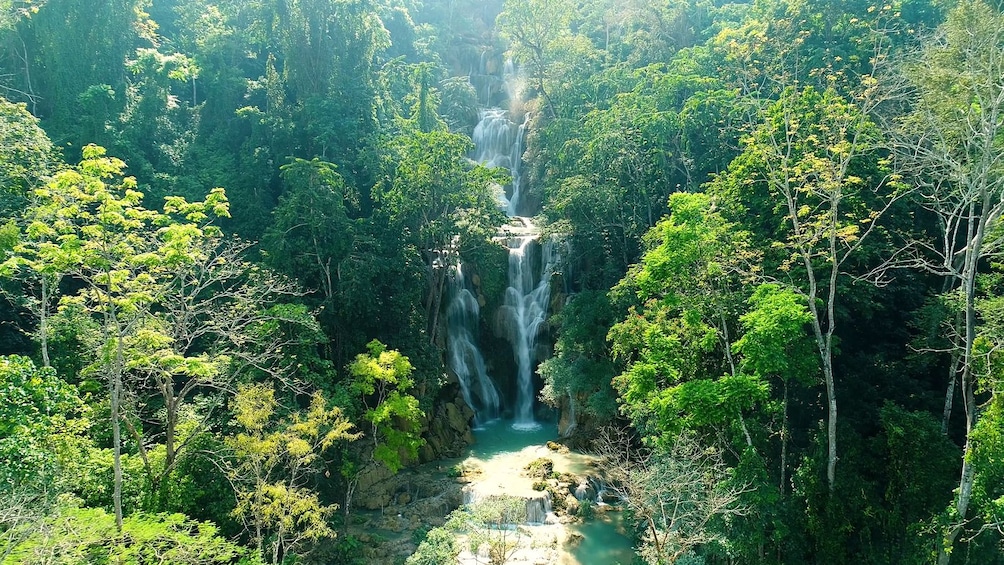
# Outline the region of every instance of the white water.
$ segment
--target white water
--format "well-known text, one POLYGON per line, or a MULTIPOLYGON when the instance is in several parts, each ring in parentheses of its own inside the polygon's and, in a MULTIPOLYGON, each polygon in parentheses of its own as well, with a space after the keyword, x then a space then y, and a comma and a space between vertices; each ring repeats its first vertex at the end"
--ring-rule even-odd
POLYGON ((447 311, 447 345, 449 365, 458 378, 464 400, 475 412, 475 425, 479 426, 498 418, 500 403, 499 393, 494 383, 488 375, 484 359, 476 343, 476 338, 480 314, 480 306, 473 292, 468 288, 462 266, 459 259, 454 267, 450 288, 450 301, 447 311))
POLYGON ((487 108, 480 111, 480 120, 473 131, 472 138, 475 144, 475 161, 489 167, 502 167, 509 171, 512 180, 509 195, 503 187, 499 187, 499 203, 511 218, 517 215, 521 201, 521 187, 522 183, 521 166, 521 158, 523 151, 523 142, 530 115, 525 115, 522 123, 518 125, 509 120, 509 112, 499 108, 487 108))
POLYGON ((531 428, 538 425, 534 420, 533 408, 535 399, 532 375, 535 367, 537 338, 546 320, 550 296, 550 280, 554 271, 556 256, 554 243, 548 240, 537 246, 538 236, 527 218, 519 218, 529 230, 529 235, 514 235, 509 238, 509 287, 505 290, 504 302, 500 310, 517 365, 517 392, 513 427, 518 428, 531 428), (541 265, 539 276, 534 278, 534 264, 541 265))
MULTIPOLYGON (((500 309, 500 320, 511 344, 516 365, 516 397, 513 428, 530 429, 538 426, 534 419, 534 401, 533 374, 538 357, 535 350, 537 338, 546 320, 550 295, 550 279, 554 272, 557 258, 554 242, 546 241, 541 244, 539 232, 528 218, 520 215, 528 213, 523 197, 522 158, 525 136, 530 117, 526 112, 518 125, 510 119, 510 112, 501 108, 491 107, 482 110, 472 136, 475 146, 475 161, 490 167, 502 167, 508 170, 512 181, 507 190, 503 187, 498 188, 499 202, 512 220, 510 225, 503 228, 501 240, 505 241, 509 249, 509 285, 505 292, 503 305, 500 309)), ((518 107, 520 92, 518 77, 511 63, 507 62, 504 68, 502 79, 511 107, 518 107)), ((491 103, 489 91, 482 103, 491 103)))

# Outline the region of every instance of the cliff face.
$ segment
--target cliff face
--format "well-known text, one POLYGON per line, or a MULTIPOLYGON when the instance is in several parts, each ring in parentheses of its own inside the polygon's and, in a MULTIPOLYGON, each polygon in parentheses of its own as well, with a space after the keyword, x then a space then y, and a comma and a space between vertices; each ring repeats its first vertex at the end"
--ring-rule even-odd
POLYGON ((475 441, 470 427, 474 417, 474 412, 464 401, 456 385, 448 385, 444 390, 431 411, 427 414, 423 423, 422 436, 427 442, 419 449, 419 458, 421 463, 447 458, 460 456, 463 450, 475 441))
MULTIPOLYGON (((463 400, 456 383, 444 386, 432 409, 426 415, 422 423, 422 436, 426 442, 419 450, 419 460, 410 463, 419 464, 450 458, 459 457, 468 446, 474 443, 474 438, 470 427, 475 413, 463 400)), ((400 495, 408 491, 401 486, 413 480, 411 471, 403 470, 397 476, 384 466, 379 464, 370 464, 360 474, 353 506, 370 510, 383 508, 400 502, 400 495)))

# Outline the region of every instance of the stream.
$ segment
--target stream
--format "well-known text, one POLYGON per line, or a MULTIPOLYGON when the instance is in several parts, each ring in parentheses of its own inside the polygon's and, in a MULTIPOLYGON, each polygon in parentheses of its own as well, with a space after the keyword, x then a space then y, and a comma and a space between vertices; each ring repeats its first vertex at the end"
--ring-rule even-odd
MULTIPOLYGON (((524 469, 530 462, 543 457, 553 461, 555 472, 584 476, 592 473, 595 458, 588 454, 554 451, 547 447, 546 442, 557 439, 553 426, 546 425, 533 429, 514 428, 511 422, 496 419, 475 431, 476 444, 472 445, 463 461, 465 465, 479 468, 481 473, 472 484, 483 497, 495 494, 523 495, 532 481, 523 475, 524 469)), ((596 511, 593 517, 582 523, 536 525, 525 526, 536 537, 555 537, 562 541, 557 552, 557 563, 561 565, 630 565, 635 558, 631 538, 624 532, 622 512, 606 507, 607 511, 596 511)))

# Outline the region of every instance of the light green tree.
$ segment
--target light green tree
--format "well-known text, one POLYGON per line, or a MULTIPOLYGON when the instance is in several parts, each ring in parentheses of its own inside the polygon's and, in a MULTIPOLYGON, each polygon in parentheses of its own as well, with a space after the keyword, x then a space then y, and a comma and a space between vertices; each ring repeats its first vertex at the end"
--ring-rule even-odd
POLYGON ((367 344, 368 353, 359 354, 349 368, 352 379, 350 389, 360 397, 365 408, 363 418, 371 424, 367 433, 373 444, 373 458, 395 473, 408 461, 416 458, 418 448, 425 443, 420 436, 420 420, 424 415, 419 406, 418 400, 408 392, 415 384, 411 376, 413 368, 408 358, 397 351, 388 349, 376 339, 367 344))
POLYGON ((807 331, 812 319, 802 297, 790 289, 773 284, 759 285, 748 301, 750 309, 740 317, 743 335, 732 347, 741 355, 740 365, 743 371, 765 380, 774 376, 782 381, 782 420, 780 434, 779 492, 784 495, 787 487, 788 447, 791 434, 788 421, 789 393, 792 382, 813 383, 818 378, 819 368, 813 349, 814 345, 807 331))
POLYGON ((0 356, 0 563, 25 538, 37 530, 40 520, 54 507, 58 495, 66 490, 76 477, 66 476, 66 467, 70 459, 77 457, 84 444, 82 437, 87 428, 86 409, 75 389, 57 376, 51 367, 36 368, 30 358, 15 356, 0 356))
POLYGON ((313 393, 308 410, 294 413, 282 419, 277 413, 281 407, 270 384, 258 384, 241 387, 231 404, 235 419, 243 430, 225 440, 234 457, 226 464, 228 475, 237 492, 237 505, 232 513, 248 527, 259 553, 264 556, 267 542, 269 562, 279 564, 287 556, 305 555, 319 540, 336 536, 328 524, 328 518, 338 505, 322 505, 310 481, 323 470, 323 454, 338 443, 353 440, 359 436, 337 406, 331 406, 320 392, 313 393))
MULTIPOLYGON (((14 255, 5 262, 6 268, 27 270, 45 277, 63 275, 72 277, 82 285, 78 293, 62 297, 61 308, 75 308, 98 321, 97 361, 84 371, 107 380, 111 412, 115 472, 113 501, 117 523, 121 526, 122 508, 121 432, 125 378, 131 367, 127 353, 133 340, 151 330, 152 308, 166 291, 165 281, 170 270, 195 260, 192 242, 208 234, 220 234, 218 229, 206 223, 210 216, 223 216, 228 213, 226 199, 222 189, 214 189, 204 202, 192 204, 180 198, 167 199, 163 212, 145 209, 134 178, 122 176, 123 161, 105 156, 104 148, 91 145, 83 149, 83 159, 77 167, 58 173, 48 185, 36 191, 37 204, 27 217, 28 224, 14 255)), ((175 366, 181 370, 202 371, 197 365, 181 363, 175 366)))
POLYGON ((741 372, 730 346, 736 335, 736 312, 742 301, 741 284, 756 262, 747 240, 750 235, 725 219, 708 195, 677 193, 670 198, 671 213, 648 234, 649 250, 612 293, 640 301, 621 322, 614 325, 609 332, 613 354, 625 363, 625 371, 612 382, 620 395, 621 409, 647 437, 671 437, 688 428, 734 433, 750 447, 753 443, 743 415, 766 398, 768 387, 759 376, 741 372))
POLYGON ((21 564, 39 565, 51 563, 90 563, 104 565, 127 563, 170 563, 180 565, 222 565, 237 562, 253 565, 260 562, 245 549, 221 537, 216 526, 211 523, 192 520, 181 514, 137 514, 127 517, 119 530, 114 517, 101 509, 78 507, 71 503, 64 506, 43 521, 38 531, 5 555, 0 556, 0 564, 7 565, 21 564), (121 534, 128 537, 129 543, 117 542, 121 534))

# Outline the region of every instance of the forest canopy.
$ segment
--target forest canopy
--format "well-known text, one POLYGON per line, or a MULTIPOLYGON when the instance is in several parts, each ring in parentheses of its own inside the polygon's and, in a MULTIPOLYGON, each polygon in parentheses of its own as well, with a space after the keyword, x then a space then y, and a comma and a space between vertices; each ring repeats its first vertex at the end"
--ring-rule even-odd
POLYGON ((410 481, 469 446, 472 428, 497 416, 550 426, 567 445, 603 453, 629 471, 611 475, 640 563, 1004 564, 1004 224, 1004 4, 989 0, 669 0, 0 0, 0 563, 391 563, 456 563, 458 531, 491 541, 493 522, 442 500, 385 552, 368 513, 419 501, 410 481))

